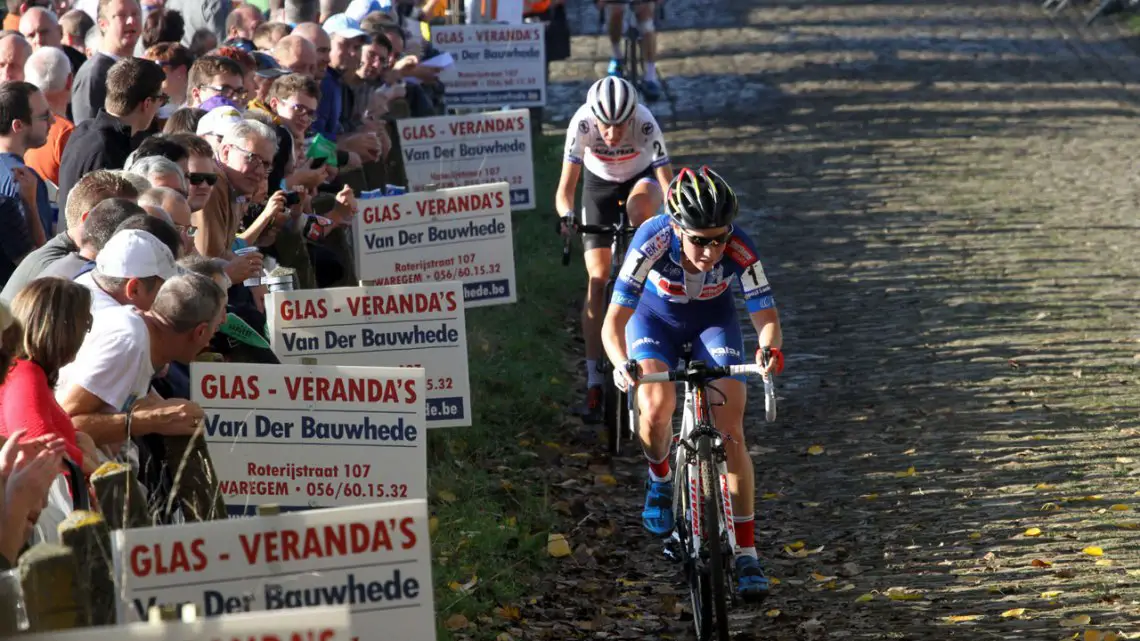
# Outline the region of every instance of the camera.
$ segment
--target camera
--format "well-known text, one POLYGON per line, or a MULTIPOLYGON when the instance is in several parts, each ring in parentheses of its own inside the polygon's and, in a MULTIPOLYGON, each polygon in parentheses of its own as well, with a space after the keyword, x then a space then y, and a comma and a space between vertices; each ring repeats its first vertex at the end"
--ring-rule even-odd
POLYGON ((289 207, 299 204, 301 200, 301 195, 295 192, 286 192, 285 197, 286 205, 289 207))

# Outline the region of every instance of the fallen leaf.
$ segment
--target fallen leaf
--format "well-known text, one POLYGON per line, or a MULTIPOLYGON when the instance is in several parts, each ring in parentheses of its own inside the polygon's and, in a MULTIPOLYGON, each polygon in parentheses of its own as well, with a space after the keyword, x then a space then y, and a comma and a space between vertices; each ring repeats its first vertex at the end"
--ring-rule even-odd
POLYGON ((861 595, 855 599, 855 603, 869 602, 874 599, 874 595, 870 593, 866 593, 861 595))
POLYGON ((983 615, 955 615, 943 617, 943 620, 952 623, 958 623, 979 620, 985 617, 983 615))
POLYGON ((765 493, 761 495, 762 500, 771 500, 779 498, 780 495, 777 493, 765 493))
POLYGON ((1044 599, 1053 599, 1059 596, 1064 592, 1060 591, 1047 591, 1041 593, 1040 597, 1044 599))
POLYGON ((1087 625, 1091 623, 1091 617, 1085 614, 1081 614, 1067 619, 1062 619, 1059 624, 1063 627, 1077 627, 1087 625))
POLYGON ((800 550, 804 548, 806 544, 802 541, 796 541, 787 546, 787 547, 794 551, 800 550))
POLYGON ((434 536, 438 530, 439 522, 438 517, 434 516, 430 517, 428 522, 429 528, 429 536, 434 536))
POLYGON ((1047 502, 1041 506, 1040 511, 1053 511, 1061 509, 1059 505, 1053 502, 1047 502))
POLYGON ((1097 630, 1085 630, 1083 637, 1083 641, 1104 641, 1104 634, 1097 630))
POLYGON ((610 474, 602 474, 595 477, 595 483, 610 486, 616 486, 617 482, 616 478, 610 474))
POLYGON ((976 540, 981 538, 982 537, 981 533, 975 532, 970 534, 969 534, 968 538, 972 540, 976 540))
POLYGON ((452 591, 459 592, 467 592, 473 589, 477 585, 479 581, 477 576, 473 576, 467 583, 461 584, 456 581, 452 581, 449 583, 449 587, 452 591))
POLYGON ((572 553, 569 543, 563 534, 552 534, 548 534, 548 541, 547 550, 549 555, 555 558, 560 558, 568 556, 572 553))
POLYGON ((513 637, 507 632, 503 632, 495 637, 495 641, 514 641, 513 637))
POLYGON ((917 474, 914 466, 911 466, 905 471, 893 473, 896 478, 914 477, 917 474))
POLYGON ((1007 610, 1001 613, 1001 618, 1019 618, 1026 612, 1026 608, 1016 608, 1014 609, 1007 610))
POLYGON ((495 613, 502 618, 513 621, 521 619, 521 612, 518 607, 510 606, 503 606, 495 609, 495 613))
POLYGON ((1104 553, 1102 548, 1098 546, 1088 546, 1081 551, 1085 554, 1092 556, 1102 556, 1104 553))
POLYGON ((770 585, 779 585, 782 581, 778 578, 774 577, 769 577, 769 581, 770 585))
POLYGON ((818 572, 813 572, 811 575, 814 580, 822 582, 834 580, 837 577, 831 576, 827 576, 822 574, 818 572))
POLYGON ((914 455, 916 452, 916 448, 912 448, 903 452, 903 455, 914 455))
POLYGON ((436 495, 438 499, 447 503, 451 503, 457 500, 457 498, 455 494, 447 490, 439 490, 436 495))
POLYGON ((1040 559, 1034 559, 1031 563, 1032 566, 1042 568, 1048 568, 1053 566, 1052 562, 1047 561, 1040 559))
POLYGON ((1126 511, 1130 510, 1130 506, 1123 504, 1113 504, 1109 509, 1113 511, 1126 511))
POLYGON ((1133 530, 1140 529, 1140 523, 1134 522, 1118 522, 1114 524, 1117 528, 1124 529, 1133 530))
POLYGON ((879 495, 876 493, 872 493, 870 494, 860 495, 859 499, 860 498, 866 500, 872 501, 877 499, 879 495))
POLYGON ((813 502, 805 501, 800 503, 801 506, 806 507, 816 507, 820 506, 820 502, 813 502))
POLYGON ((1041 529, 1036 527, 1032 527, 1025 530, 1024 535, 1028 537, 1036 537, 1041 535, 1042 533, 1041 529))
POLYGON ((821 445, 815 444, 806 449, 808 454, 814 456, 822 454, 824 451, 824 447, 821 445))
POLYGON ((1105 567, 1111 566, 1115 563, 1110 559, 1098 559, 1095 563, 1096 566, 1100 566, 1105 567))
POLYGON ((773 618, 778 617, 782 612, 778 609, 770 609, 765 613, 769 618, 773 618))
POLYGON ((895 587, 890 587, 885 593, 889 599, 899 601, 921 600, 925 597, 921 591, 909 588, 895 587))
POLYGON ((447 618, 443 625, 450 630, 456 630, 463 629, 469 626, 469 620, 462 614, 456 613, 447 618))
POLYGON ((1053 489, 1054 487, 1053 485, 1046 483, 1039 483, 1034 486, 1035 489, 1042 490, 1053 489))

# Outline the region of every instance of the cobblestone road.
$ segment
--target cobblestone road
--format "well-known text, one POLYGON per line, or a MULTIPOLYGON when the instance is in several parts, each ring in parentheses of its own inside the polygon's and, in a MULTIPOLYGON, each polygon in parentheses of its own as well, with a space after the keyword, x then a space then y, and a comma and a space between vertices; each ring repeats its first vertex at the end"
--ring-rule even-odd
MULTIPOLYGON (((1140 130, 1136 93, 1140 62, 1115 29, 1084 31, 1070 17, 1052 20, 1033 3, 999 1, 678 2, 670 12, 661 66, 669 98, 653 107, 665 126, 676 166, 706 163, 729 174, 749 206, 745 222, 757 240, 784 319, 788 359, 778 423, 748 427, 758 466, 759 547, 779 585, 763 609, 736 613, 741 639, 1062 639, 1110 631, 1140 634, 1140 514, 1140 439, 1136 389, 1140 347, 1134 299, 1140 286, 1135 217, 1140 130), (783 549, 797 541, 816 553, 799 559, 783 549)), ((591 638, 685 638, 684 592, 637 523, 643 464, 633 455, 616 466, 619 484, 588 499, 577 536, 592 546, 593 607, 566 601, 576 611, 550 626, 591 638), (591 527, 613 522, 615 535, 594 538, 591 527)), ((609 58, 605 39, 587 34, 574 39, 574 60, 554 65, 553 119, 566 118, 609 58)), ((575 7, 579 34, 598 31, 593 8, 575 7)))

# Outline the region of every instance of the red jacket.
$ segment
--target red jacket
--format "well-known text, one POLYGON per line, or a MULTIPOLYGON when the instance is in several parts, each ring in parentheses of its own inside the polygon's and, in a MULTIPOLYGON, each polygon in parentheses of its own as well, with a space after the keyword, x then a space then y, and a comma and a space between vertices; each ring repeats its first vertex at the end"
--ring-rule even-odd
POLYGON ((77 464, 82 466, 83 456, 77 442, 76 431, 69 416, 55 399, 53 391, 49 385, 44 371, 39 365, 27 360, 18 359, 0 387, 0 435, 7 436, 18 430, 26 430, 26 437, 34 437, 49 434, 60 436, 65 440, 68 456, 77 464))

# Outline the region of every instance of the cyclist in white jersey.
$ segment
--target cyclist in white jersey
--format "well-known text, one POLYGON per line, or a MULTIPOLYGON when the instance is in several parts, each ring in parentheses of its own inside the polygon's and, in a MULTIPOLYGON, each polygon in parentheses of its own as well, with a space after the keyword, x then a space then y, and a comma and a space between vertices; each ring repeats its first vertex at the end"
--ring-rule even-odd
MULTIPOLYGON (((585 168, 582 202, 584 223, 605 225, 617 223, 623 201, 631 225, 637 226, 657 213, 663 202, 663 187, 671 183, 673 172, 661 129, 650 111, 638 102, 637 90, 631 83, 619 77, 606 77, 596 82, 589 91, 586 103, 576 113, 569 124, 562 174, 556 196, 557 213, 561 216, 560 231, 564 236, 571 233, 570 223, 575 219, 574 201, 579 178, 585 168)), ((585 343, 588 386, 584 416, 589 423, 600 419, 603 380, 596 363, 603 354, 600 334, 606 308, 605 287, 609 277, 612 234, 583 234, 588 284, 581 320, 585 343)))

